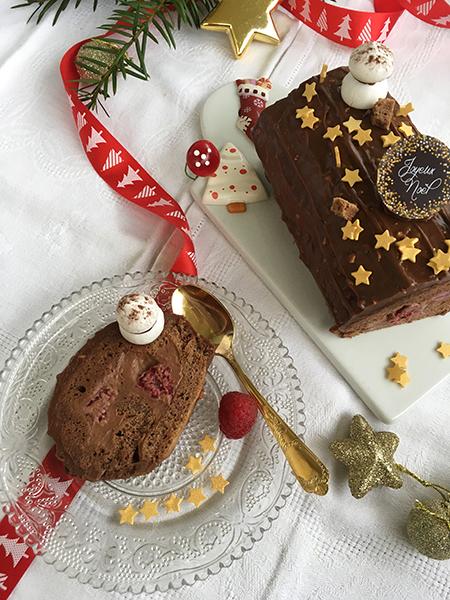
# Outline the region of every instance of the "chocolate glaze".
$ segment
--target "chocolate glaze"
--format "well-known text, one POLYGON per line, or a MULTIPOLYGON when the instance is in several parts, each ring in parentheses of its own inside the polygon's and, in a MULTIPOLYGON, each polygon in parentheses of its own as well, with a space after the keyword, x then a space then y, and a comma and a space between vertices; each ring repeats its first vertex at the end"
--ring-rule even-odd
MULTIPOLYGON (((377 164, 385 151, 381 137, 387 132, 371 124, 371 110, 358 110, 345 105, 340 94, 340 84, 348 69, 339 68, 329 72, 323 84, 316 75, 304 83, 315 82, 317 94, 309 104, 319 119, 313 130, 301 127, 301 121, 296 118, 296 110, 308 104, 303 96, 304 84, 287 97, 264 110, 254 130, 254 143, 282 211, 283 218, 296 241, 302 259, 309 268, 327 300, 336 322, 333 331, 343 336, 351 336, 361 332, 394 324, 387 319, 379 319, 383 310, 387 316, 414 301, 418 295, 433 298, 436 291, 446 289, 446 299, 450 299, 450 274, 443 272, 436 276, 427 264, 437 248, 447 251, 444 240, 450 238, 450 213, 447 207, 428 221, 409 221, 396 216, 385 208, 376 188, 377 164), (342 240, 341 228, 346 222, 330 210, 334 196, 341 196, 359 207, 358 217, 364 230, 357 241, 342 240), (390 251, 375 250, 375 235, 387 230, 398 239, 406 236, 420 238, 416 245, 421 251, 414 263, 407 261, 401 262, 398 248, 393 244, 390 251), (373 141, 360 146, 342 123, 351 116, 362 121, 361 128, 372 130, 373 141), (373 273, 369 285, 356 286, 351 274, 360 264, 373 273), (347 169, 358 169, 363 181, 351 187, 341 179, 347 169), (343 135, 333 142, 322 137, 328 127, 340 124, 343 135), (342 168, 336 168, 333 145, 339 146, 342 168)), ((447 311, 450 306, 430 304, 428 311, 409 311, 402 322, 447 311)), ((394 117, 390 128, 397 136, 404 137, 397 127, 406 122, 418 134, 409 117, 394 117)))

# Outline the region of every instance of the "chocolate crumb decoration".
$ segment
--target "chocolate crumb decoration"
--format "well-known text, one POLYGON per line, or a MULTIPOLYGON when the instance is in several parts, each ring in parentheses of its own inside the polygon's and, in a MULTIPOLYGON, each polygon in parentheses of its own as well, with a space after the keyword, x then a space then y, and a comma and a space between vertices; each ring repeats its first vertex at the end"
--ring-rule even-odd
POLYGON ((385 98, 377 101, 377 102, 373 107, 371 111, 371 123, 375 126, 379 127, 385 130, 389 130, 393 117, 394 117, 395 101, 393 98, 385 98))
POLYGON ((334 197, 331 207, 331 211, 337 216, 344 218, 347 220, 351 221, 358 212, 359 210, 358 206, 341 197, 334 197))

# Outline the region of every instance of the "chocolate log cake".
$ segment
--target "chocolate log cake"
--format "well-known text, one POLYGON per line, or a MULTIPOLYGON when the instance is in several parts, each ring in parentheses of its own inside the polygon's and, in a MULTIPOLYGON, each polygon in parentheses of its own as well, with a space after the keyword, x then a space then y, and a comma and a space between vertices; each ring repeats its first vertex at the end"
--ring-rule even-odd
POLYGON ((327 301, 335 320, 331 331, 342 337, 351 337, 361 333, 448 312, 450 308, 450 252, 445 240, 450 240, 450 212, 446 207, 429 220, 409 220, 401 218, 385 208, 376 187, 378 162, 389 146, 404 138, 418 134, 407 113, 391 97, 366 110, 351 108, 342 100, 340 86, 348 68, 338 68, 328 73, 322 83, 318 76, 312 77, 286 98, 264 110, 253 132, 255 146, 282 212, 282 216, 297 244, 301 258, 310 270, 327 301), (447 264, 442 270, 432 265, 439 249, 447 264))

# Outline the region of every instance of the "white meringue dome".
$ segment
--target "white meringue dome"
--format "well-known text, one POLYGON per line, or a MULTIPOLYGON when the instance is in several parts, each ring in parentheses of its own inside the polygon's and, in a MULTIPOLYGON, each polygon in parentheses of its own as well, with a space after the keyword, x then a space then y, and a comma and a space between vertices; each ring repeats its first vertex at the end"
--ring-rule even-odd
POLYGON ((372 84, 383 81, 392 75, 394 64, 394 57, 392 51, 383 44, 375 41, 376 42, 367 42, 356 48, 352 51, 349 61, 349 69, 354 78, 363 83, 372 84))
POLYGON ((116 313, 118 325, 121 333, 124 338, 131 343, 141 345, 150 343, 157 339, 162 332, 164 327, 164 313, 154 299, 147 294, 135 292, 121 298, 117 306, 116 313))
POLYGON ((350 106, 357 109, 371 109, 379 99, 387 97, 388 89, 388 82, 385 80, 369 85, 356 80, 349 72, 342 81, 341 90, 341 96, 345 103, 350 106))

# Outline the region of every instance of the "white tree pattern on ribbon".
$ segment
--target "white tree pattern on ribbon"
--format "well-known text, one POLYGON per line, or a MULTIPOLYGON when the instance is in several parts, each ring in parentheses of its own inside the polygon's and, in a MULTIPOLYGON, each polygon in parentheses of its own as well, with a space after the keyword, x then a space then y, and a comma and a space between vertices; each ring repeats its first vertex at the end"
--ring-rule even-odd
POLYGON ((390 26, 390 22, 391 20, 389 16, 384 23, 383 27, 377 40, 377 41, 382 42, 386 40, 389 33, 390 26))
POLYGON ((97 148, 99 144, 104 143, 106 143, 105 139, 101 135, 103 131, 101 129, 98 133, 93 126, 92 128, 91 126, 91 134, 88 138, 86 149, 87 152, 91 152, 93 149, 97 148))
POLYGON ((304 18, 303 19, 307 21, 311 21, 310 8, 310 0, 305 0, 304 3, 302 11, 300 12, 300 16, 304 18))
POLYGON ((121 156, 121 151, 116 151, 112 148, 103 166, 102 171, 108 170, 109 169, 123 162, 123 160, 121 156))
POLYGON ((135 194, 134 199, 139 199, 151 197, 155 195, 155 192, 156 186, 153 186, 145 185, 143 189, 136 195, 135 194))
POLYGON ((5 584, 7 580, 7 575, 3 573, 0 573, 0 591, 6 591, 7 589, 5 585, 5 584))
POLYGON ((336 32, 335 31, 335 35, 341 39, 341 42, 344 39, 349 39, 351 38, 350 33, 349 34, 351 28, 350 25, 351 19, 350 14, 346 14, 343 18, 336 32))
POLYGON ((148 207, 167 206, 172 206, 172 203, 166 199, 162 198, 159 199, 154 201, 147 204, 148 207))
POLYGON ((425 16, 430 12, 434 5, 436 1, 437 0, 428 0, 428 1, 421 4, 417 7, 416 12, 425 16))
POLYGON ((318 28, 319 28, 321 32, 326 31, 327 31, 328 28, 327 17, 326 9, 324 7, 321 13, 317 22, 318 28))
POLYGON ((57 478, 54 478, 46 474, 44 474, 42 478, 44 483, 46 487, 56 498, 56 499, 61 500, 66 493, 72 482, 72 480, 61 481, 57 478))
POLYGON ((196 256, 194 252, 188 252, 188 255, 193 263, 196 268, 197 266, 197 261, 196 256))
POLYGON ((290 7, 292 11, 293 10, 296 8, 297 1, 295 0, 289 0, 289 7, 290 7))
POLYGON ((371 19, 369 18, 366 23, 358 37, 358 39, 362 42, 367 42, 371 41, 371 35, 372 37, 371 30, 371 19))
POLYGON ((26 551, 28 547, 24 542, 18 542, 19 538, 11 539, 6 536, 0 536, 0 543, 3 547, 7 556, 11 556, 13 563, 14 569, 23 557, 27 557, 26 551))
POLYGON ((135 170, 130 166, 128 166, 128 170, 126 174, 126 175, 123 176, 122 180, 118 182, 117 186, 118 188, 122 188, 128 185, 132 185, 134 182, 138 181, 142 181, 142 179, 139 174, 139 170, 135 170))
POLYGON ((172 216, 170 217, 178 218, 183 221, 187 220, 185 218, 185 217, 181 211, 176 210, 176 211, 169 212, 167 216, 172 216))
POLYGON ((443 26, 450 24, 450 14, 443 16, 437 19, 433 19, 433 22, 437 25, 445 25, 443 26))
POLYGON ((85 118, 85 113, 78 112, 77 115, 77 126, 78 132, 85 126, 87 122, 85 118))

